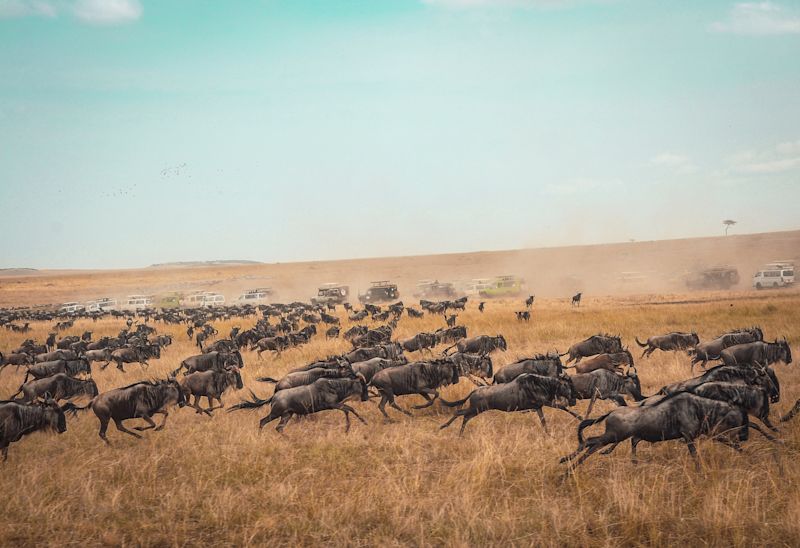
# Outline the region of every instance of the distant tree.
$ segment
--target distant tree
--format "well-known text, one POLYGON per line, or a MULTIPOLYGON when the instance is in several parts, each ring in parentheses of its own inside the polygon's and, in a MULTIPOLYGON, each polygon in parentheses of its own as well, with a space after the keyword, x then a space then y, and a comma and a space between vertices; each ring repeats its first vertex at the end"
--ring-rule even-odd
POLYGON ((728 219, 729 220, 724 220, 723 223, 725 226, 724 233, 727 237, 729 228, 734 225, 737 224, 737 221, 728 219))

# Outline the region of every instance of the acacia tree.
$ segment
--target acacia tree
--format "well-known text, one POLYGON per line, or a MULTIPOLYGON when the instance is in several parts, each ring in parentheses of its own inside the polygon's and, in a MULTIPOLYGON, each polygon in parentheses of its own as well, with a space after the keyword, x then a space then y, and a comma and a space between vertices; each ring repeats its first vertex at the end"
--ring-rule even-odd
POLYGON ((724 220, 723 223, 725 226, 724 233, 727 237, 729 228, 734 225, 737 224, 737 221, 728 219, 729 220, 724 220))

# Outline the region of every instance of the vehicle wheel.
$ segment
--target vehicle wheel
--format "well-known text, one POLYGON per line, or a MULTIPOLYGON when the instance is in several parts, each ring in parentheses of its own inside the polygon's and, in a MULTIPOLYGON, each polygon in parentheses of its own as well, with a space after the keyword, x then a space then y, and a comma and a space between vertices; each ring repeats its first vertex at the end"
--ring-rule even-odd
POLYGON ((755 286, 757 290, 761 290, 762 288, 762 286, 760 282, 757 282, 756 286, 755 286))

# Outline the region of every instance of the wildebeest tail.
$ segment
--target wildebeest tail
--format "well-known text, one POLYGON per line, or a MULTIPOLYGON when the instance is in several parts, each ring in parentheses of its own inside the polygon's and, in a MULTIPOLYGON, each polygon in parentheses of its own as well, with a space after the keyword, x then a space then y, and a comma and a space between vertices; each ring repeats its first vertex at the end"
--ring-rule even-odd
POLYGON ((447 401, 440 397, 439 400, 444 406, 449 407, 457 407, 463 405, 471 396, 477 389, 477 388, 469 393, 466 397, 460 400, 452 401, 447 401))
POLYGON ((257 377, 255 380, 259 382, 276 383, 280 381, 270 377, 257 377))
POLYGON ((648 344, 640 342, 638 339, 638 337, 635 337, 635 340, 638 345, 643 348, 648 346, 648 344))
POLYGON ((781 422, 785 422, 790 420, 796 416, 800 411, 800 399, 794 405, 790 411, 780 419, 781 422))
POLYGON ((185 361, 182 361, 177 369, 171 372, 171 376, 175 377, 184 367, 187 367, 185 361))
POLYGON ((584 446, 585 442, 583 438, 583 430, 588 427, 603 421, 611 414, 609 413, 606 414, 594 419, 586 419, 581 422, 578 427, 577 434, 578 442, 580 447, 584 446))
POLYGON ((270 403, 272 399, 272 397, 265 400, 258 398, 251 390, 250 393, 252 399, 243 401, 235 405, 228 409, 228 413, 229 412, 242 409, 252 409, 259 408, 270 403))
POLYGON ((69 413, 73 416, 77 415, 77 412, 80 411, 86 410, 91 408, 94 401, 94 397, 92 400, 88 402, 85 406, 78 406, 71 402, 69 402, 61 406, 61 410, 65 413, 69 413))

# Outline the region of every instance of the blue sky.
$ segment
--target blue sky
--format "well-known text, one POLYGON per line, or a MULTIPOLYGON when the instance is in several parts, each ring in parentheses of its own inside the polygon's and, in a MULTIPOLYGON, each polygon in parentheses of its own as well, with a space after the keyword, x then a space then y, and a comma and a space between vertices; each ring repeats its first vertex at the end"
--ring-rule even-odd
POLYGON ((799 2, 510 0, 177 1, 173 0, 0 0, 0 248, 0 267, 129 267, 176 260, 250 259, 270 262, 549 246, 722 234, 722 219, 739 220, 732 233, 800 228, 800 6, 799 2))

